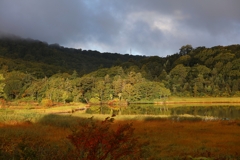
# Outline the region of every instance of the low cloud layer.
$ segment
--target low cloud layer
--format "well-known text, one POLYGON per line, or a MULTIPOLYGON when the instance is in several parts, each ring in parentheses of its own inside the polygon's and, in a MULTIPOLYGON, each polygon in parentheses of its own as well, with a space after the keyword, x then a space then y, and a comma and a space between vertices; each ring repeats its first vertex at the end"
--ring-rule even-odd
POLYGON ((96 50, 102 52, 127 53, 145 55, 157 55, 162 57, 176 53, 182 45, 190 44, 194 47, 203 46, 210 47, 218 45, 240 44, 240 0, 217 0, 213 1, 205 0, 198 1, 186 0, 123 0, 119 1, 99 0, 73 0, 69 1, 65 0, 10 0, 0 0, 0 34, 12 34, 27 38, 36 39, 50 43, 56 43, 68 47, 96 50))

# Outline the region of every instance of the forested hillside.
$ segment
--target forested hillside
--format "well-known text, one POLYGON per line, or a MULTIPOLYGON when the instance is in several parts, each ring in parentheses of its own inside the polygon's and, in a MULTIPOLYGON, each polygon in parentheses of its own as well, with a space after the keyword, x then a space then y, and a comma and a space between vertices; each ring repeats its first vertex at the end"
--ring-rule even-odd
POLYGON ((178 53, 165 57, 152 56, 152 57, 115 54, 107 53, 102 53, 95 51, 84 51, 80 49, 75 49, 65 48, 58 45, 49 45, 43 42, 31 40, 17 39, 5 39, 0 39, 0 97, 10 100, 20 99, 42 101, 50 100, 54 102, 98 102, 120 101, 139 102, 160 101, 163 97, 174 96, 197 97, 217 97, 240 96, 240 45, 222 46, 217 46, 210 48, 200 47, 194 48, 190 45, 182 46, 178 53))
POLYGON ((77 49, 67 48, 62 47, 57 44, 49 44, 40 41, 28 39, 22 39, 18 37, 10 37, 5 38, 0 38, 0 66, 7 66, 8 71, 16 70, 30 73, 36 77, 40 78, 52 76, 53 74, 61 72, 62 73, 71 73, 75 70, 81 75, 94 71, 100 68, 106 67, 110 67, 114 65, 120 64, 121 62, 125 62, 132 58, 139 60, 145 58, 142 56, 133 56, 127 54, 123 55, 115 53, 101 53, 97 51, 77 49))

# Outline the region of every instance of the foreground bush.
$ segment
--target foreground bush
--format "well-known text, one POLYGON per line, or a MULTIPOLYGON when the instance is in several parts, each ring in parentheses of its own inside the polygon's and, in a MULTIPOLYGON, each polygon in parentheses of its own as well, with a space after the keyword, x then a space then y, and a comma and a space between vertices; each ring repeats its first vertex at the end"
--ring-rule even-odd
POLYGON ((75 155, 77 155, 79 159, 86 160, 99 160, 112 159, 116 160, 121 159, 140 159, 144 157, 145 152, 144 147, 147 145, 139 143, 138 138, 133 135, 134 129, 131 124, 123 124, 119 125, 114 129, 111 125, 113 121, 113 118, 108 117, 104 121, 100 122, 93 121, 93 119, 91 118, 83 122, 81 122, 79 127, 76 131, 75 129, 72 134, 68 136, 68 138, 76 148, 75 155))

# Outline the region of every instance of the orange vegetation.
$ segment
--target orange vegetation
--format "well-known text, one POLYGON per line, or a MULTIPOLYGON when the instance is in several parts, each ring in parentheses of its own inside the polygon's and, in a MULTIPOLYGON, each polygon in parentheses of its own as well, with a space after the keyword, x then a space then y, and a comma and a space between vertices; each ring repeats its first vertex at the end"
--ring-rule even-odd
MULTIPOLYGON (((134 134, 143 142, 148 141, 149 143, 148 148, 150 157, 154 159, 159 159, 163 157, 177 157, 181 159, 188 156, 195 157, 211 157, 214 159, 229 159, 240 158, 240 121, 185 121, 176 121, 161 119, 160 120, 130 121, 114 121, 114 127, 120 124, 132 123, 132 124, 135 129, 134 134)), ((25 124, 11 125, 0 125, 0 136, 1 144, 6 144, 6 146, 2 145, 1 150, 7 152, 16 145, 13 143, 22 142, 22 138, 26 138, 24 144, 36 146, 42 145, 46 152, 51 149, 47 147, 54 143, 59 147, 54 156, 58 154, 60 159, 63 158, 61 154, 65 151, 66 152, 66 145, 69 145, 67 138, 66 138, 71 132, 70 128, 65 128, 47 125, 39 124, 23 123, 25 124), (11 142, 7 141, 11 138, 11 142)), ((67 152, 64 157, 68 156, 67 152)), ((71 150, 71 147, 67 147, 71 150)))
POLYGON ((153 157, 185 157, 189 155, 193 157, 212 157, 218 159, 229 157, 236 157, 240 158, 240 121, 199 121, 195 122, 189 121, 182 121, 160 120, 153 120, 151 121, 134 121, 132 122, 135 129, 135 133, 142 139, 149 140, 150 144, 149 143, 153 157))

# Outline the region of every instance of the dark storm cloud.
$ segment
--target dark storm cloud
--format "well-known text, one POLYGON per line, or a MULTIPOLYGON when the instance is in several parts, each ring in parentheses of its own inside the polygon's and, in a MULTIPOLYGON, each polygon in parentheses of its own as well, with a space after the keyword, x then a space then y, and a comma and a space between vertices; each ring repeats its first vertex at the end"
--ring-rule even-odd
POLYGON ((185 0, 123 0, 119 1, 115 0, 73 0, 69 1, 65 0, 0 0, 0 33, 8 33, 18 35, 27 38, 37 39, 51 43, 58 43, 63 46, 95 50, 113 52, 124 53, 132 51, 133 54, 155 55, 164 56, 178 52, 178 50, 182 45, 191 44, 195 47, 202 46, 211 47, 215 45, 226 45, 240 43, 240 11, 238 8, 240 5, 240 0, 203 0, 199 1, 185 0))
POLYGON ((12 1, 4 0, 0 2, 0 21, 1 19, 0 29, 5 32, 19 35, 24 37, 37 38, 51 42, 62 42, 66 39, 78 33, 84 32, 83 27, 81 23, 76 23, 81 16, 85 13, 84 9, 81 4, 77 5, 70 5, 69 3, 62 1, 56 2, 58 1, 45 1, 47 0, 38 1, 26 0, 22 1, 14 0, 12 1))

